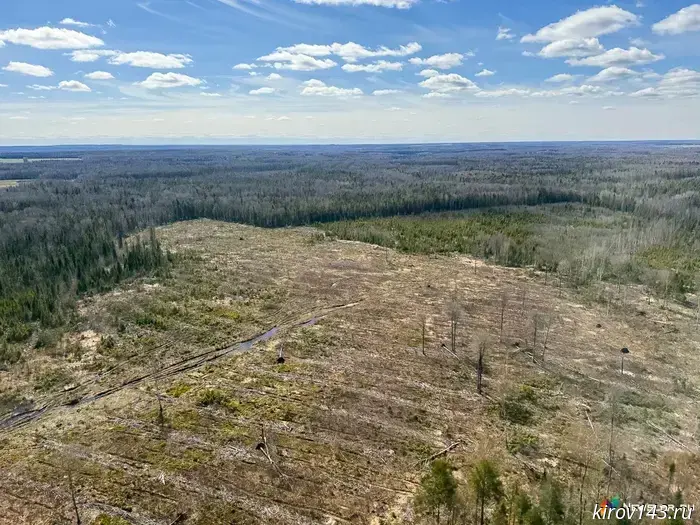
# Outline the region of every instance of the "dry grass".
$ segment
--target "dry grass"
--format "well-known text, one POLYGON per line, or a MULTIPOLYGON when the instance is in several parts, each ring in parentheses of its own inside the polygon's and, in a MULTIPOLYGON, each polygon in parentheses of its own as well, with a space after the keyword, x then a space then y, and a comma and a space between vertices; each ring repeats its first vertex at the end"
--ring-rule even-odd
POLYGON ((101 516, 120 517, 135 524, 171 523, 182 513, 187 524, 262 523, 411 523, 410 501, 421 475, 420 461, 457 440, 463 444, 449 454, 461 474, 480 457, 497 458, 508 482, 528 486, 546 469, 567 481, 576 480, 582 463, 589 462, 590 501, 604 483, 602 459, 607 459, 611 392, 617 398, 614 486, 640 487, 648 494, 667 485, 667 464, 674 458, 678 466, 676 481, 692 502, 698 495, 698 420, 693 408, 698 400, 699 338, 691 311, 649 305, 633 288, 626 292, 626 303, 612 308, 585 303, 571 292, 558 290, 530 272, 488 266, 464 257, 406 256, 362 243, 330 241, 309 229, 266 230, 205 220, 173 225, 158 230, 165 246, 183 257, 171 279, 141 283, 84 301, 80 306, 81 321, 52 348, 33 351, 31 359, 0 375, 0 393, 47 409, 25 425, 0 428, 0 519, 0 523, 57 523, 71 518, 65 465, 73 469, 79 507, 87 524, 101 516), (485 396, 476 395, 475 345, 481 339, 487 340, 485 396), (461 307, 455 357, 439 347, 449 343, 449 306, 456 301, 461 307), (227 346, 277 327, 280 331, 246 353, 226 353, 227 346), (499 343, 500 299, 508 294, 503 343, 499 343), (537 312, 541 322, 533 364, 533 316, 537 312), (630 347, 623 377, 619 371, 619 348, 630 347), (426 356, 421 351, 421 319, 427 319, 426 356), (256 449, 264 429, 270 458, 256 449), (161 395, 166 422, 159 426, 157 391, 161 395), (544 362, 542 357, 546 318, 551 322, 544 362), (506 424, 501 416, 504 398, 509 417, 523 422, 506 424), (283 346, 286 363, 276 364, 278 347, 283 346))

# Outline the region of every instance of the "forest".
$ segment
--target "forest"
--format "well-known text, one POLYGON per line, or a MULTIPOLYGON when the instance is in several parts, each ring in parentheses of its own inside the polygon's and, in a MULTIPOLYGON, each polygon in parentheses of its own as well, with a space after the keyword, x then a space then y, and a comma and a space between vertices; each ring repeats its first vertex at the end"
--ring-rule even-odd
POLYGON ((161 250, 156 236, 129 238, 135 232, 176 221, 207 218, 267 227, 314 225, 337 237, 374 243, 408 252, 433 253, 465 252, 509 266, 534 266, 563 274, 567 283, 578 287, 596 279, 643 283, 656 292, 682 301, 699 286, 700 250, 697 228, 700 220, 699 163, 696 147, 683 143, 618 143, 558 144, 288 147, 172 149, 114 148, 6 150, 0 153, 3 159, 43 159, 37 162, 0 163, 0 180, 15 182, 0 189, 0 320, 4 361, 16 360, 20 354, 9 345, 26 341, 39 326, 58 326, 69 320, 75 299, 86 293, 105 290, 128 277, 168 270, 174 258, 161 250))

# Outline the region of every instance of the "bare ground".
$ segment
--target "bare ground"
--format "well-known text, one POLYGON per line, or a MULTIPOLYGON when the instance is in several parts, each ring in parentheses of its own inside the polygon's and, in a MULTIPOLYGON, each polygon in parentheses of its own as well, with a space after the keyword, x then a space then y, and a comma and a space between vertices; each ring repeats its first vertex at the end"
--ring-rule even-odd
POLYGON ((531 271, 492 267, 465 257, 408 256, 366 244, 331 240, 311 229, 268 230, 210 221, 193 221, 158 229, 164 245, 182 258, 169 278, 139 281, 79 304, 80 320, 53 347, 30 351, 28 359, 0 375, 0 393, 24 402, 0 422, 0 523, 54 524, 74 521, 67 472, 71 472, 82 522, 157 524, 269 523, 273 524, 412 523, 411 502, 426 458, 457 442, 449 454, 461 477, 476 460, 489 456, 498 462, 508 485, 530 486, 547 471, 574 485, 588 463, 586 497, 591 505, 606 493, 612 396, 615 400, 612 488, 632 495, 661 493, 668 483, 668 463, 677 463, 675 483, 692 503, 700 494, 697 403, 700 338, 692 311, 683 307, 663 308, 632 288, 614 293, 613 307, 588 302, 531 271), (476 343, 487 340, 485 392, 477 396, 475 385, 476 343), (460 304, 455 358, 450 349, 449 304, 460 304), (518 424, 503 420, 504 400, 530 417, 518 424), (499 330, 502 294, 507 297, 502 338, 499 330), (631 349, 620 374, 621 347, 631 349), (422 321, 426 322, 426 355, 422 355, 422 321), (275 328, 279 330, 252 344, 244 343, 275 328), (537 342, 533 349, 535 314, 539 317, 537 342), (166 421, 159 423, 159 396, 166 421), (281 346, 286 363, 275 363, 281 346))

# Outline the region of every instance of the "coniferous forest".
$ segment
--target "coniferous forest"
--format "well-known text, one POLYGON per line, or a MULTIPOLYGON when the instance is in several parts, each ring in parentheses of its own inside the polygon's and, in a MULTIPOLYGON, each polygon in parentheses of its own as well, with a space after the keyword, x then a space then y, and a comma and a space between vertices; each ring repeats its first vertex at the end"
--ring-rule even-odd
MULTIPOLYGON (((557 218, 569 210, 604 210, 613 219, 614 235, 632 251, 639 252, 649 268, 669 273, 662 275, 679 297, 695 290, 699 267, 697 229, 700 218, 700 163, 695 146, 681 143, 585 144, 515 144, 253 148, 219 147, 192 149, 53 149, 22 151, 11 149, 1 153, 0 180, 17 182, 0 189, 0 326, 4 343, 26 341, 38 325, 53 326, 64 323, 76 298, 85 293, 105 290, 131 276, 154 272, 167 272, 174 258, 161 250, 155 234, 132 237, 134 233, 171 222, 202 218, 239 222, 264 227, 320 225, 333 235, 387 245, 407 251, 468 252, 514 266, 540 264, 552 271, 576 269, 577 278, 597 272, 610 278, 640 280, 644 269, 608 260, 587 264, 585 253, 576 258, 557 251, 557 243, 539 238, 531 223, 553 221, 551 214, 512 212, 535 207, 558 206, 557 218), (474 221, 464 212, 488 210, 492 218, 474 221)), ((649 282, 658 286, 658 273, 649 282)))

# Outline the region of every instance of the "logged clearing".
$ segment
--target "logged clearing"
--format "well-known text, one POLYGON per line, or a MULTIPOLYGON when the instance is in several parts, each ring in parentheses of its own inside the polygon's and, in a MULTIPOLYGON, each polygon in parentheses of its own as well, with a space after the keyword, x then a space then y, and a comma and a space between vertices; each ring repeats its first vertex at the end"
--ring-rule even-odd
POLYGON ((139 280, 80 302, 73 329, 31 349, 26 360, 0 373, 0 413, 13 410, 0 419, 0 524, 74 523, 76 506, 84 524, 394 524, 415 522, 411 505, 427 460, 445 450, 460 480, 479 458, 496 461, 508 486, 529 487, 550 472, 574 488, 587 468, 585 497, 592 507, 609 488, 656 495, 668 485, 668 464, 677 465, 673 481, 691 503, 700 496, 700 474, 698 418, 700 339, 694 309, 651 301, 634 287, 611 288, 612 304, 592 302, 533 271, 490 266, 467 257, 406 255, 364 243, 334 240, 311 228, 267 229, 210 221, 192 221, 157 229, 159 239, 178 258, 170 276, 157 280, 139 280), (483 394, 476 392, 477 346, 485 348, 483 394), (621 347, 630 348, 621 374, 621 347), (612 445, 613 473, 605 472, 612 445), (451 318, 457 322, 453 354, 451 318))

